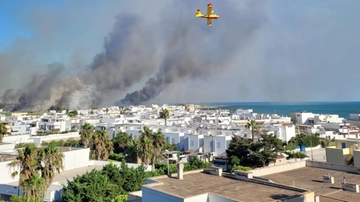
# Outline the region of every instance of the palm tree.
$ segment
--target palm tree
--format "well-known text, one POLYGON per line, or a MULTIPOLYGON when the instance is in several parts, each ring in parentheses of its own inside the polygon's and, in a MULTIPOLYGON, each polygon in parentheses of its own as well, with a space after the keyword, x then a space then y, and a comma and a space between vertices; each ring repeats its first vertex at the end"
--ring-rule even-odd
POLYGON ((17 149, 19 155, 16 159, 8 164, 11 169, 18 168, 15 172, 14 170, 11 175, 13 177, 19 175, 19 188, 21 187, 23 190, 23 194, 26 201, 43 201, 44 196, 47 189, 49 187, 55 176, 55 172, 60 173, 60 169, 64 169, 63 162, 64 155, 57 146, 55 142, 51 142, 46 148, 38 148, 33 144, 26 144, 24 148, 17 149))
POLYGON ((152 135, 152 131, 146 126, 144 126, 142 131, 139 131, 140 135, 141 134, 138 139, 137 146, 137 154, 140 159, 146 164, 149 165, 154 151, 153 144, 152 135))
POLYGON ((165 126, 167 126, 167 120, 170 116, 169 111, 166 109, 162 109, 159 113, 159 117, 164 119, 165 123, 165 126))
POLYGON ((8 132, 6 127, 5 124, 0 123, 0 144, 2 142, 3 138, 5 135, 6 133, 7 135, 7 131, 8 132))
POLYGON ((137 141, 133 139, 131 139, 127 144, 126 148, 124 152, 126 161, 130 163, 137 163, 138 156, 137 155, 137 141))
POLYGON ((15 160, 8 164, 9 167, 14 168, 19 168, 20 172, 16 171, 12 172, 12 177, 14 177, 18 175, 20 175, 20 179, 19 180, 21 186, 25 180, 29 179, 31 175, 37 172, 39 164, 38 151, 36 146, 34 145, 26 145, 24 149, 19 149, 17 150, 19 155, 18 156, 15 160))
POLYGON ((92 137, 94 133, 94 131, 93 126, 88 123, 85 123, 82 127, 80 131, 80 134, 81 138, 80 136, 81 145, 86 148, 89 147, 89 144, 92 137))
POLYGON ((245 126, 245 128, 250 129, 252 134, 252 140, 254 144, 255 142, 255 133, 258 133, 260 130, 260 125, 254 120, 250 120, 245 126))
POLYGON ((18 149, 19 156, 15 160, 7 165, 11 168, 19 168, 20 172, 16 171, 12 172, 11 176, 14 177, 19 174, 19 185, 23 190, 24 198, 29 200, 32 199, 38 199, 41 201, 44 197, 45 192, 50 185, 53 180, 55 176, 55 172, 60 172, 60 170, 64 168, 63 163, 63 158, 64 156, 60 149, 56 147, 56 142, 52 142, 45 148, 38 148, 32 144, 27 144, 24 148, 18 149))
POLYGON ((107 160, 111 152, 113 152, 113 145, 111 141, 109 139, 109 135, 103 130, 97 130, 94 135, 93 135, 91 140, 90 145, 91 150, 90 155, 92 159, 101 160, 107 160))
POLYGON ((41 161, 39 157, 38 156, 38 150, 36 146, 32 145, 28 144, 30 145, 26 145, 24 149, 18 149, 18 156, 15 160, 8 164, 9 167, 13 169, 18 168, 19 171, 13 171, 11 174, 12 177, 19 175, 19 187, 23 187, 24 197, 27 198, 31 196, 30 194, 31 194, 29 190, 27 190, 28 186, 26 183, 33 175, 37 174, 39 169, 41 165, 41 161))
POLYGON ((151 138, 153 142, 153 150, 152 165, 153 171, 155 168, 155 164, 157 160, 161 154, 162 151, 166 143, 165 137, 162 133, 160 129, 157 132, 152 134, 152 138, 151 138))
POLYGON ((49 187, 53 180, 55 176, 55 172, 59 173, 61 172, 59 171, 64 169, 63 161, 64 155, 61 151, 57 146, 55 142, 51 142, 46 148, 40 150, 41 159, 44 166, 42 166, 41 173, 42 173, 42 177, 45 179, 46 187, 49 187))
POLYGON ((42 201, 44 200, 40 200, 44 198, 46 191, 48 187, 46 184, 46 180, 38 173, 35 174, 30 176, 30 178, 25 182, 24 186, 24 190, 26 190, 26 193, 28 201, 42 201))

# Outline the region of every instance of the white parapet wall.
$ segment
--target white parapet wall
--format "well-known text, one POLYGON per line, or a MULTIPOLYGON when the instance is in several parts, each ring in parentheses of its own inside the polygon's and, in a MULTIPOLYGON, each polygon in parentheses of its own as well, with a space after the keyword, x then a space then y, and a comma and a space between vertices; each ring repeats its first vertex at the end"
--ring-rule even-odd
POLYGON ((44 141, 48 141, 64 139, 75 138, 80 138, 80 136, 78 132, 70 132, 72 133, 59 134, 55 134, 43 136, 39 136, 23 135, 10 135, 4 136, 3 141, 5 143, 16 143, 14 144, 23 143, 34 143, 38 146, 40 146, 43 140, 44 141))
MULTIPOLYGON (((90 163, 89 158, 89 153, 90 149, 88 148, 81 148, 73 149, 66 151, 63 152, 64 156, 63 163, 64 161, 64 171, 79 168, 86 167, 92 164, 90 163)), ((12 161, 3 161, 5 162, 0 162, 0 171, 1 175, 0 180, 0 184, 5 184, 18 181, 18 175, 14 178, 11 177, 11 173, 15 171, 19 172, 19 168, 11 168, 7 165, 12 161)))
POLYGON ((70 132, 72 133, 59 134, 55 134, 43 136, 31 136, 31 138, 37 146, 39 146, 41 145, 43 141, 48 141, 64 139, 74 138, 75 139, 80 138, 80 136, 78 132, 70 132))
POLYGON ((263 176, 277 173, 284 172, 292 170, 306 167, 306 160, 299 160, 295 162, 289 162, 285 164, 272 166, 268 167, 259 168, 252 170, 251 171, 254 177, 255 176, 263 176))
MULTIPOLYGON (((121 166, 121 162, 114 162, 104 161, 90 160, 89 165, 103 165, 103 166, 111 163, 119 167, 121 166)), ((129 168, 136 168, 138 167, 142 165, 140 164, 126 163, 129 168)), ((146 166, 146 171, 152 171, 152 167, 149 165, 146 166)))
POLYGON ((5 184, 18 181, 19 180, 19 176, 18 175, 13 178, 11 175, 14 171, 19 171, 19 169, 15 168, 11 168, 7 165, 12 161, 3 161, 5 162, 0 162, 0 171, 1 175, 0 180, 0 184, 5 184))
POLYGON ((205 167, 204 172, 209 174, 218 176, 222 176, 222 168, 214 166, 209 167, 211 168, 206 168, 205 167))
POLYGON ((235 170, 234 174, 236 179, 245 180, 252 179, 253 177, 253 173, 251 171, 247 171, 235 170))
POLYGON ((306 161, 306 166, 309 167, 321 168, 325 169, 341 171, 347 172, 354 173, 358 174, 360 172, 358 168, 353 166, 338 164, 330 163, 326 162, 312 161, 306 161))
POLYGON ((91 148, 74 148, 68 147, 70 148, 65 148, 69 150, 63 152, 64 156, 64 171, 79 168, 85 167, 91 165, 89 157, 90 149, 91 148))
POLYGON ((3 141, 5 143, 15 143, 15 144, 23 142, 32 142, 34 141, 30 139, 30 135, 6 135, 8 136, 4 136, 3 141))
POLYGON ((14 143, 1 143, 0 146, 0 155, 1 157, 1 153, 6 153, 7 151, 12 152, 13 152, 14 149, 16 144, 14 143))

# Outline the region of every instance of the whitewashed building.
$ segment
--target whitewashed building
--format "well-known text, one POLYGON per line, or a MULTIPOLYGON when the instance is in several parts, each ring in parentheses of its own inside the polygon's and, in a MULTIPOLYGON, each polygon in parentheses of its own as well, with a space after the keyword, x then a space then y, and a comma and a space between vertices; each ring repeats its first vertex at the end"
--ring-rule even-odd
POLYGON ((213 156, 219 156, 226 155, 226 150, 228 147, 232 138, 232 136, 216 135, 205 135, 204 138, 204 144, 203 149, 204 147, 204 153, 208 153, 209 152, 213 154, 213 156))
POLYGON ((187 133, 187 134, 184 135, 184 151, 191 151, 189 150, 196 152, 203 152, 204 139, 204 135, 196 135, 187 133))

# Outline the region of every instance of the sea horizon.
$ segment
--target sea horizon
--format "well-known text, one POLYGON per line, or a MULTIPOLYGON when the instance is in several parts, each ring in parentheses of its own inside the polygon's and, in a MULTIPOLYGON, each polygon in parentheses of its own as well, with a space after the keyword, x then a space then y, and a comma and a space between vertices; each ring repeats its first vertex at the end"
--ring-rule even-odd
POLYGON ((218 106, 222 108, 234 111, 238 109, 253 109, 254 113, 265 114, 277 114, 281 116, 290 116, 291 113, 301 112, 304 111, 311 112, 317 114, 336 114, 345 119, 349 119, 350 114, 360 114, 360 101, 324 101, 322 102, 319 101, 315 102, 207 102, 191 103, 196 105, 213 106, 218 106))

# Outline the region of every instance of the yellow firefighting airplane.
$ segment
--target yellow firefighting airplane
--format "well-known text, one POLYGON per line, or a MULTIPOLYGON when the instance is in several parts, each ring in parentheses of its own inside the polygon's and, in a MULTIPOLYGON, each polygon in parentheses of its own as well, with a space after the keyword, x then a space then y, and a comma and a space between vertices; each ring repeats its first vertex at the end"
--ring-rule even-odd
POLYGON ((219 19, 220 17, 219 15, 215 14, 215 12, 212 8, 212 3, 208 3, 207 8, 207 12, 206 14, 202 14, 199 8, 198 10, 197 8, 196 13, 196 17, 199 18, 206 18, 207 20, 207 24, 208 26, 212 26, 212 19, 219 19))

